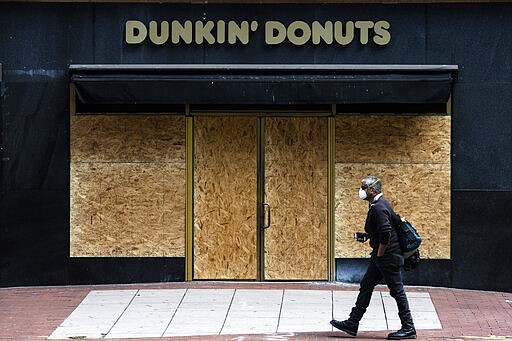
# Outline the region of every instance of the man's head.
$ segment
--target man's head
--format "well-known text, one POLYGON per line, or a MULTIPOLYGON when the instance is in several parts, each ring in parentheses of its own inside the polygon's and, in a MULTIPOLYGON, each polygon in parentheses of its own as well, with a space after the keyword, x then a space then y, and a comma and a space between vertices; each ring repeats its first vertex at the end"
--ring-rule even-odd
POLYGON ((359 191, 359 195, 361 199, 366 200, 372 202, 375 197, 376 196, 382 192, 382 183, 380 179, 374 176, 369 176, 365 178, 364 178, 361 183, 361 187, 359 191))

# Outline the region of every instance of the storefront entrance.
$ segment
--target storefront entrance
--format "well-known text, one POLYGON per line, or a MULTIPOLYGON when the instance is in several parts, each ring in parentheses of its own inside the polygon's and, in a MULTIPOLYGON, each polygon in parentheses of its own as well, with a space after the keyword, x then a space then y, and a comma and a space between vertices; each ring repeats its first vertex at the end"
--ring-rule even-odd
POLYGON ((194 188, 193 279, 274 280, 328 280, 328 230, 327 225, 328 179, 328 119, 319 115, 267 116, 261 115, 239 116, 233 115, 221 116, 197 114, 194 118, 194 188))

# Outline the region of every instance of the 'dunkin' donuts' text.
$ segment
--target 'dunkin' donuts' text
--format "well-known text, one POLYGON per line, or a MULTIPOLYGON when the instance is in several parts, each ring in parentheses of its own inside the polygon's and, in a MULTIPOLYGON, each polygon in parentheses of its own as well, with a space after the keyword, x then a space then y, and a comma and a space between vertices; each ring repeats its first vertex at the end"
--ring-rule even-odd
MULTIPOLYGON (((261 28, 257 21, 240 21, 242 22, 220 20, 216 21, 180 21, 176 20, 170 21, 151 21, 147 24, 137 20, 128 20, 125 24, 125 43, 134 45, 149 41, 155 45, 172 44, 249 44, 251 36, 261 28)), ((352 43, 386 45, 391 41, 390 23, 384 20, 378 21, 326 21, 322 23, 317 21, 310 23, 298 20, 287 24, 277 21, 266 21, 263 26, 264 40, 267 45, 278 45, 284 43, 290 43, 298 46, 308 44, 325 44, 329 45, 336 44, 344 46, 352 43)))

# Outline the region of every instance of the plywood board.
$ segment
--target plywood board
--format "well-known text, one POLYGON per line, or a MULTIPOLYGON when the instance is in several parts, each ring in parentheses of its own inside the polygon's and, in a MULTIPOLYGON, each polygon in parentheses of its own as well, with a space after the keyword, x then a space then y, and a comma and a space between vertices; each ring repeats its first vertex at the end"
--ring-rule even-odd
POLYGON ((276 280, 304 280, 327 279, 327 133, 327 118, 301 118, 266 118, 265 196, 265 202, 271 206, 271 227, 265 230, 265 279, 276 280))
POLYGON ((184 257, 185 213, 185 165, 169 163, 156 164, 150 163, 96 163, 78 162, 71 165, 71 186, 72 190, 71 201, 71 215, 70 256, 75 257, 91 256, 98 257, 127 257, 131 256, 144 257, 184 257))
POLYGON ((71 181, 70 196, 71 200, 70 255, 74 257, 125 257, 129 256, 168 257, 184 257, 185 251, 185 121, 183 116, 160 115, 110 115, 78 116, 72 115, 71 120, 71 181))
POLYGON ((149 115, 137 114, 135 115, 72 115, 70 120, 71 130, 71 161, 98 162, 172 162, 178 160, 184 161, 185 149, 185 116, 171 115, 149 115))
POLYGON ((357 191, 362 179, 368 175, 376 175, 383 180, 383 193, 394 206, 396 212, 409 219, 418 229, 424 241, 420 251, 423 258, 450 258, 450 252, 450 116, 407 116, 377 115, 364 116, 350 115, 336 118, 336 138, 335 195, 336 257, 350 258, 367 256, 370 251, 368 245, 355 242, 353 238, 354 232, 363 230, 368 207, 366 201, 359 200, 357 191))
POLYGON ((195 157, 194 162, 194 279, 257 279, 257 236, 256 197, 257 182, 256 177, 257 163, 257 117, 227 117, 197 116, 194 120, 195 157))
POLYGON ((336 163, 368 162, 391 163, 445 163, 450 161, 450 138, 451 116, 367 115, 345 115, 336 117, 336 163))

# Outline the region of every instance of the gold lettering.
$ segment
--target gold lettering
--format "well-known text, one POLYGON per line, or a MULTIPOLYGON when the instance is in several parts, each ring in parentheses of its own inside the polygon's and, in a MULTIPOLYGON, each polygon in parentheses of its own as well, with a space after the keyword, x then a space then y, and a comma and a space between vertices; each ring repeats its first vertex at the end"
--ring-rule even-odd
POLYGON ((326 21, 323 27, 318 21, 314 21, 312 24, 312 40, 313 44, 319 44, 321 39, 326 43, 328 44, 332 44, 333 40, 333 23, 330 21, 326 21))
MULTIPOLYGON (((148 37, 153 44, 162 45, 170 41, 174 44, 184 43, 189 44, 234 44, 241 43, 245 45, 249 44, 251 34, 258 30, 258 21, 240 21, 242 22, 220 20, 216 21, 206 21, 198 20, 194 22, 189 20, 182 22, 175 20, 170 22, 150 20, 148 26, 139 20, 127 20, 125 24, 125 41, 129 44, 140 44, 148 37)), ((387 45, 391 40, 390 25, 389 21, 381 20, 376 22, 362 20, 353 22, 329 21, 322 22, 318 21, 308 22, 297 20, 286 25, 278 21, 265 21, 265 44, 270 45, 282 44, 286 40, 295 45, 304 45, 311 42, 316 45, 324 43, 330 45, 334 42, 340 45, 347 45, 353 42, 359 32, 359 40, 362 45, 369 44, 370 38, 375 45, 387 45)))
POLYGON ((351 21, 347 21, 345 25, 345 34, 343 34, 343 23, 337 20, 334 24, 334 35, 336 42, 342 45, 346 45, 350 44, 353 40, 354 36, 354 23, 351 21))
POLYGON ((153 43, 157 45, 161 45, 168 41, 169 35, 169 23, 166 21, 162 21, 161 24, 161 33, 159 37, 158 32, 158 25, 156 21, 150 21, 149 26, 149 35, 150 39, 153 43))
POLYGON ((373 40, 376 44, 381 45, 385 45, 389 43, 391 39, 391 36, 389 31, 387 30, 391 27, 390 26, 389 22, 385 21, 379 21, 374 24, 374 29, 376 36, 373 37, 373 40))
POLYGON ((141 22, 136 20, 127 20, 125 26, 125 37, 126 43, 131 44, 138 44, 144 41, 147 36, 147 29, 145 25, 141 22))
POLYGON ((303 45, 308 42, 311 36, 311 30, 307 23, 303 21, 294 21, 289 25, 287 30, 287 34, 289 41, 296 45, 303 45), (298 35, 296 31, 301 31, 303 34, 298 35))
POLYGON ((364 45, 368 43, 369 37, 369 29, 373 27, 374 25, 372 21, 356 21, 355 26, 356 28, 360 29, 360 43, 364 45))
POLYGON ((202 44, 205 39, 209 44, 213 44, 215 43, 215 39, 211 32, 214 26, 214 22, 212 21, 208 21, 204 24, 200 21, 196 21, 195 26, 195 42, 198 44, 202 44))
POLYGON ((265 42, 270 45, 274 45, 282 43, 285 40, 286 36, 286 30, 285 26, 281 23, 277 21, 267 21, 265 24, 265 42))
POLYGON ((223 20, 219 20, 217 23, 217 43, 222 44, 225 42, 226 32, 225 27, 225 23, 223 20))
POLYGON ((233 21, 229 21, 228 24, 228 42, 231 44, 235 44, 237 41, 237 39, 244 44, 248 44, 249 40, 249 23, 246 21, 242 21, 241 26, 237 26, 239 25, 237 23, 233 21))
POLYGON ((179 21, 175 20, 173 20, 171 26, 172 24, 172 31, 171 36, 172 34, 172 43, 177 45, 180 41, 180 39, 184 41, 186 44, 190 44, 192 41, 192 22, 190 21, 185 21, 184 25, 182 25, 179 21))
POLYGON ((258 22, 256 21, 252 21, 251 24, 251 31, 253 31, 253 32, 257 30, 258 26, 258 22))

